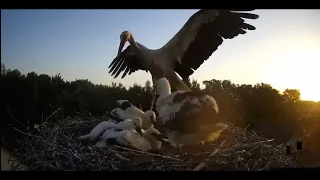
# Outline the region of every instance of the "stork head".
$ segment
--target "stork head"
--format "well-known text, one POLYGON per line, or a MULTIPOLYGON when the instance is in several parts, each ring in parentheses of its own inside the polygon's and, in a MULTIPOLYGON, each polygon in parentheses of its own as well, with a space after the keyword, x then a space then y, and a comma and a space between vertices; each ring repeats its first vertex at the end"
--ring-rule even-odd
POLYGON ((128 31, 123 31, 120 35, 120 43, 118 51, 118 55, 120 54, 125 44, 131 37, 131 33, 128 31))
POLYGON ((116 103, 120 108, 120 109, 125 110, 133 105, 127 100, 117 100, 116 103))
POLYGON ((142 132, 142 128, 141 130, 142 126, 142 119, 138 117, 134 117, 132 121, 133 121, 134 128, 137 132, 138 133, 142 136, 143 135, 142 132))
MULTIPOLYGON (((142 119, 138 117, 133 117, 129 119, 126 119, 114 125, 117 129, 130 130, 137 130, 135 131, 141 135, 142 135, 142 119)), ((113 124, 112 122, 111 124, 113 124)))
POLYGON ((129 101, 127 100, 117 100, 116 103, 117 105, 121 105, 123 103, 129 101))
POLYGON ((156 123, 156 114, 153 112, 155 111, 149 110, 145 112, 145 114, 150 122, 150 125, 155 125, 156 123))
POLYGON ((206 106, 207 107, 214 109, 214 110, 217 114, 219 113, 219 109, 216 101, 213 97, 208 95, 204 95, 204 96, 200 98, 201 102, 203 102, 206 106))

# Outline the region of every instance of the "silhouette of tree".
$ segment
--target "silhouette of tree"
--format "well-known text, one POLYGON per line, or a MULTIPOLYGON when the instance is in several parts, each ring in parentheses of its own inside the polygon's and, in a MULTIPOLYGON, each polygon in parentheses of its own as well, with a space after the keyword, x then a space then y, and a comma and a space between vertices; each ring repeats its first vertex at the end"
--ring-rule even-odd
POLYGON ((300 91, 296 89, 285 89, 284 93, 283 91, 283 97, 285 98, 285 102, 286 101, 296 102, 300 100, 300 91))
POLYGON ((200 92, 201 90, 200 85, 196 80, 192 80, 190 87, 193 92, 200 92))
MULTIPOLYGON (((0 128, 3 136, 7 142, 15 143, 17 138, 18 139, 24 136, 11 127, 14 127, 22 131, 32 130, 33 124, 41 123, 49 116, 59 108, 62 109, 47 121, 53 121, 59 118, 84 114, 82 113, 90 112, 92 116, 99 116, 112 109, 116 106, 115 101, 121 99, 127 99, 135 105, 142 108, 144 111, 149 109, 153 95, 153 84, 148 80, 143 87, 135 83, 132 87, 127 88, 120 83, 116 83, 112 82, 111 85, 96 85, 86 79, 78 79, 74 81, 66 81, 59 73, 53 76, 31 72, 24 75, 17 69, 14 70, 6 69, 4 64, 1 62, 1 107, 2 111, 0 128)), ((266 130, 265 132, 284 137, 289 136, 294 132, 300 132, 296 125, 297 124, 310 132, 316 129, 319 133, 320 127, 313 125, 317 122, 319 125, 320 103, 303 101, 300 100, 300 91, 295 89, 286 89, 282 94, 269 84, 261 83, 253 85, 243 84, 238 85, 233 83, 229 80, 218 80, 214 79, 201 82, 206 86, 202 90, 199 83, 195 80, 188 79, 186 82, 193 92, 204 92, 214 97, 219 105, 220 113, 220 120, 229 121, 236 125, 244 127, 250 124, 250 128, 256 129, 278 127, 274 132, 266 130), (290 134, 282 134, 286 132, 290 134)), ((308 138, 315 142, 315 137, 318 137, 318 133, 312 133, 316 135, 308 138)))
POLYGON ((6 74, 7 73, 7 69, 6 69, 4 64, 2 62, 1 64, 1 74, 6 74))

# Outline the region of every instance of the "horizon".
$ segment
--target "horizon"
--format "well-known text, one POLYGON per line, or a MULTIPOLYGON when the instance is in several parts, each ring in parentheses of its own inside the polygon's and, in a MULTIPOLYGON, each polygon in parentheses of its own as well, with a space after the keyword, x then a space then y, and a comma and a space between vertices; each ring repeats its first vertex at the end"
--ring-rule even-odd
MULTIPOLYGON (((1 10, 1 58, 6 67, 10 69, 17 69, 23 74, 34 71, 38 74, 47 74, 51 76, 60 73, 65 80, 72 81, 78 79, 87 79, 95 84, 111 85, 111 82, 121 83, 127 87, 131 86, 135 83, 143 86, 147 80, 151 81, 151 74, 142 71, 138 71, 123 79, 119 78, 114 79, 108 74, 110 62, 115 58, 120 39, 120 33, 125 30, 130 31, 138 42, 152 49, 160 48, 176 33, 196 10, 64 10, 1 10)), ((265 83, 282 92, 287 88, 300 90, 302 100, 320 101, 320 85, 316 84, 315 74, 320 66, 320 23, 320 10, 259 10, 252 11, 260 16, 257 20, 246 20, 246 22, 256 27, 255 31, 249 31, 244 35, 240 35, 230 40, 225 40, 219 48, 211 56, 207 61, 200 66, 190 78, 196 80, 203 89, 203 80, 229 80, 235 84, 250 84, 265 83)))
MULTIPOLYGON (((111 86, 112 84, 112 82, 117 84, 115 85, 118 85, 120 83, 128 90, 131 87, 136 84, 136 85, 140 85, 140 86, 144 87, 146 82, 149 81, 152 83, 150 80, 146 80, 144 84, 142 84, 134 83, 133 85, 125 86, 120 82, 116 82, 112 81, 110 84, 103 84, 99 83, 99 84, 93 82, 87 79, 80 79, 70 80, 70 81, 65 79, 62 74, 60 74, 61 78, 66 82, 71 82, 79 80, 87 80, 91 83, 95 85, 111 86)), ((285 92, 283 91, 285 90, 281 91, 270 84, 265 83, 264 82, 253 84, 237 84, 233 82, 230 79, 210 79, 213 80, 218 80, 222 82, 222 81, 227 80, 231 81, 231 84, 232 83, 236 85, 250 85, 254 86, 258 84, 264 83, 264 84, 271 85, 274 89, 278 90, 281 95, 285 92)), ((196 82, 200 85, 200 89, 204 89, 203 80, 202 82, 198 82, 198 81, 196 82)), ((311 101, 316 103, 320 103, 320 99, 319 101, 309 100, 305 100, 301 99, 301 101, 311 101)), ((59 74, 58 72, 57 74, 49 76, 52 77, 59 74)), ((26 76, 27 76, 27 74, 21 73, 22 74, 26 76)), ((15 69, 10 69, 11 71, 15 69)), ((37 74, 38 76, 42 74, 37 74)), ((191 83, 192 81, 194 79, 191 79, 191 83)), ((301 91, 298 89, 297 89, 297 90, 301 91)), ((30 71, 29 73, 31 73, 30 71)), ((48 75, 47 73, 46 75, 48 75)), ((210 81, 209 79, 208 81, 210 81)), ((289 89, 288 87, 287 89, 289 89)))

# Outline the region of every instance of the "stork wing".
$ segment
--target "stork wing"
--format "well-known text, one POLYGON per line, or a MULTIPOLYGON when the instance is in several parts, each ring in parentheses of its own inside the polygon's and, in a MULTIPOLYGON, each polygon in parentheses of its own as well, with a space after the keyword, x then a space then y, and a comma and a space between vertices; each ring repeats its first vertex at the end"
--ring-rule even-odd
MULTIPOLYGON (((162 50, 166 52, 173 60, 175 65, 175 70, 183 79, 187 79, 204 61, 208 59, 211 55, 223 42, 223 38, 227 39, 231 39, 241 34, 245 34, 247 30, 255 30, 255 27, 249 24, 245 23, 243 18, 253 19, 257 19, 259 16, 255 14, 238 12, 234 12, 230 10, 222 9, 224 10, 200 10, 190 17, 188 21, 184 25, 170 41, 162 47, 162 50), (177 61, 180 60, 181 64, 177 61)), ((242 11, 248 11, 247 9, 242 11)))
POLYGON ((148 71, 141 65, 141 62, 139 58, 132 48, 130 44, 124 51, 111 62, 108 68, 111 68, 109 72, 109 73, 113 73, 110 75, 115 77, 113 78, 117 78, 119 76, 122 71, 123 73, 123 74, 121 78, 124 78, 127 74, 131 75, 130 74, 138 70, 144 70, 148 71))

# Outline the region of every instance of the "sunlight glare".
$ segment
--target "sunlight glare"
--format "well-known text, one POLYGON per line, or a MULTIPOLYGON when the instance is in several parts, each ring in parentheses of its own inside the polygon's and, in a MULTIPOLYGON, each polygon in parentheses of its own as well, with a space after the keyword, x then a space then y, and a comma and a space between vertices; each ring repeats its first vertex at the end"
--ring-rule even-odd
POLYGON ((282 91, 288 88, 292 88, 299 89, 301 94, 301 99, 304 100, 320 101, 320 86, 319 79, 316 78, 319 70, 320 64, 320 51, 315 48, 303 49, 299 48, 295 48, 290 50, 282 52, 278 57, 273 66, 269 71, 267 75, 268 81, 272 83, 276 88, 282 91))

